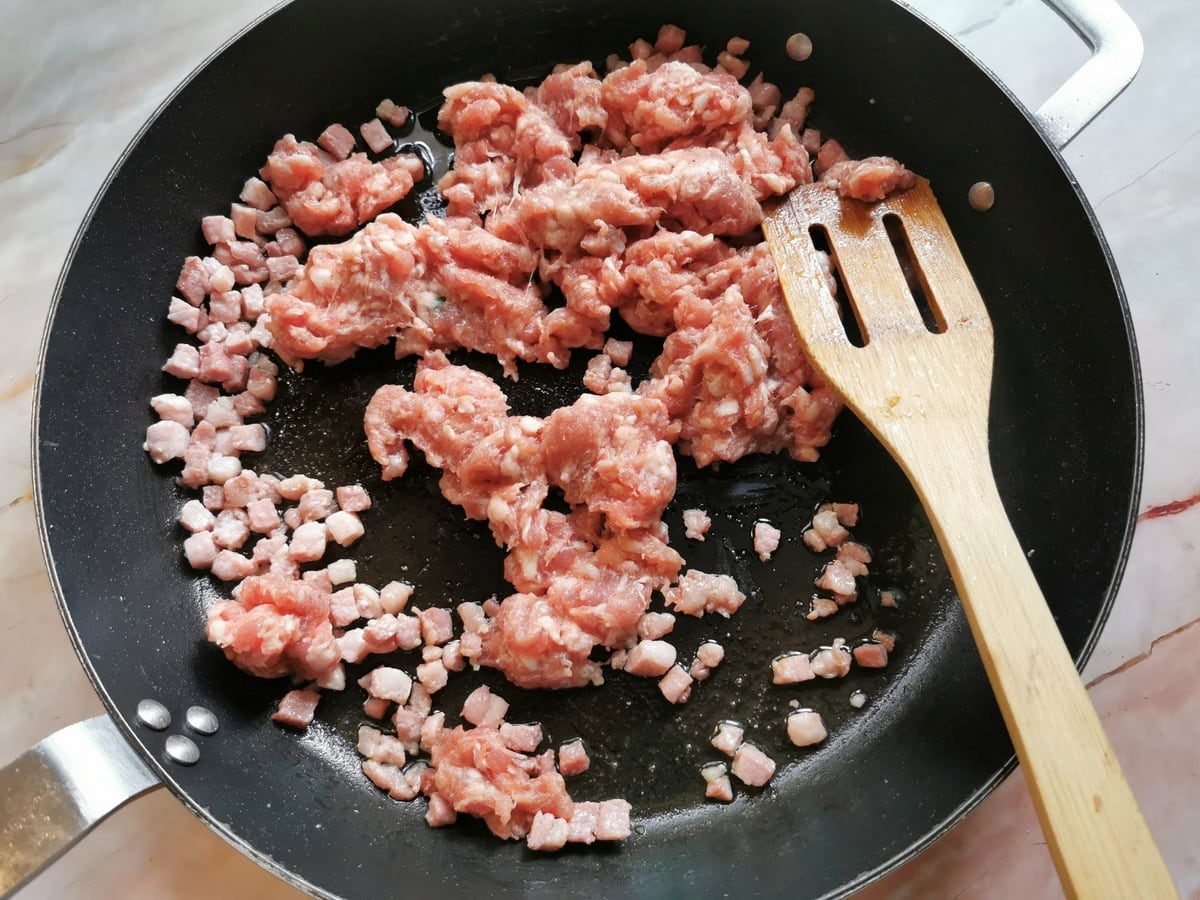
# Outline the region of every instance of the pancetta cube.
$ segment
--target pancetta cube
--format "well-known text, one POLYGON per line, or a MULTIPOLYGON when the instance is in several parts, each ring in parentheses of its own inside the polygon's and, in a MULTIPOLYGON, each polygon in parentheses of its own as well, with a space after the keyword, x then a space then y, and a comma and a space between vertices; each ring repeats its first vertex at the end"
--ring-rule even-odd
POLYGON ((412 585, 397 581, 391 581, 379 591, 379 598, 383 612, 398 614, 404 610, 414 590, 412 585))
POLYGON ((536 751, 543 738, 543 734, 541 726, 537 724, 514 724, 502 721, 499 726, 500 737, 506 747, 516 752, 531 754, 536 751))
POLYGON ((392 148, 394 141, 378 117, 360 125, 359 131, 369 148, 375 153, 381 153, 392 148))
POLYGON ((560 849, 566 844, 570 833, 570 826, 567 820, 556 817, 551 813, 540 811, 535 814, 525 841, 530 850, 545 851, 552 851, 560 849))
POLYGON ((667 673, 676 662, 677 652, 675 647, 668 642, 657 640, 642 640, 629 651, 623 670, 633 675, 659 677, 667 673))
POLYGON ((430 694, 436 693, 446 686, 448 682, 448 673, 440 658, 419 664, 416 669, 418 680, 430 694))
POLYGON ((812 710, 806 709, 796 709, 788 715, 786 726, 788 738, 795 746, 802 747, 814 745, 826 739, 827 731, 820 714, 812 710))
POLYGON ((408 700, 413 686, 412 678, 404 671, 393 667, 379 666, 360 679, 359 684, 371 696, 404 705, 408 700))
POLYGON ((630 820, 631 804, 625 800, 615 799, 600 802, 599 806, 597 823, 595 831, 596 839, 601 841, 622 840, 628 837, 632 830, 630 820))
POLYGON ((453 624, 450 611, 444 608, 432 607, 418 612, 422 638, 426 645, 441 645, 453 638, 453 624))
POLYGON ((681 665, 673 665, 660 680, 658 685, 661 693, 669 702, 678 704, 686 702, 690 696, 694 679, 681 665))
POLYGON ((271 717, 273 721, 293 727, 302 729, 307 727, 312 722, 320 697, 319 693, 309 690, 294 690, 289 692, 282 698, 276 711, 271 717))
POLYGON ((561 774, 567 778, 585 772, 590 766, 590 759, 582 739, 578 738, 562 743, 558 751, 558 767, 561 774))
POLYGON ((330 621, 335 627, 344 628, 358 620, 359 616, 355 602, 353 589, 345 588, 330 594, 330 621))
POLYGON ((324 523, 314 521, 301 524, 293 533, 288 552, 290 557, 298 562, 315 562, 321 559, 326 549, 326 529, 324 523))
POLYGON ((333 123, 317 139, 318 145, 328 152, 337 160, 344 160, 353 152, 356 141, 352 133, 340 123, 333 123))
POLYGON ((507 713, 508 703, 498 695, 492 693, 486 685, 481 685, 468 695, 462 709, 462 718, 474 725, 498 727, 507 713))
POLYGON ((775 762, 761 750, 751 743, 743 742, 734 755, 730 769, 732 774, 744 783, 751 786, 760 787, 766 784, 774 774, 776 766, 775 762))
POLYGON ((358 513, 370 508, 372 500, 363 485, 355 484, 353 485, 340 486, 336 488, 336 500, 340 509, 347 512, 358 513))
POLYGON ((743 741, 744 733, 744 728, 736 722, 723 721, 718 723, 710 740, 713 747, 731 756, 734 754, 743 741))

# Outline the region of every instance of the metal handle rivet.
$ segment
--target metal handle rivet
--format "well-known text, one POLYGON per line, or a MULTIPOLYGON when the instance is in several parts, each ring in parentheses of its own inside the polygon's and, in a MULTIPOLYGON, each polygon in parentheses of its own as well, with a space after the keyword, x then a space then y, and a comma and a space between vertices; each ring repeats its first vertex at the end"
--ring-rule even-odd
POLYGON ((796 61, 802 61, 806 60, 811 56, 813 49, 813 45, 811 39, 805 33, 795 33, 788 38, 786 45, 786 51, 789 57, 796 61))
POLYGON ((200 752, 194 741, 182 734, 175 734, 168 737, 165 742, 165 753, 169 759, 182 765, 193 765, 199 760, 200 752))
POLYGON ((984 180, 973 184, 968 193, 968 203, 975 211, 988 211, 995 203, 995 194, 993 186, 984 180))
POLYGON ((188 726, 197 733, 204 735, 210 735, 216 732, 220 726, 218 720, 213 712, 203 706, 193 705, 186 710, 185 719, 188 726))
POLYGON ((171 714, 165 705, 158 701, 151 699, 144 699, 138 703, 136 715, 139 722, 148 728, 158 731, 165 730, 171 723, 171 714))

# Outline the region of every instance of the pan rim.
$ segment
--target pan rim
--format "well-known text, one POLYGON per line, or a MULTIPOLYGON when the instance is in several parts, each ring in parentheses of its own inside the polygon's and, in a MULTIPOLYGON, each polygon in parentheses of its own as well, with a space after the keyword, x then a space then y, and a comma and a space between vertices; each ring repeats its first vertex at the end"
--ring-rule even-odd
MULTIPOLYGON (((164 785, 199 821, 238 851, 292 887, 314 898, 341 898, 327 889, 319 888, 238 835, 181 787, 162 760, 146 747, 104 685, 82 643, 58 575, 45 512, 40 447, 40 418, 48 349, 67 281, 79 248, 111 186, 140 142, 182 91, 200 76, 215 60, 254 29, 294 2, 283 0, 245 25, 209 54, 178 83, 147 118, 115 160, 93 198, 73 238, 58 275, 48 309, 38 352, 31 418, 31 460, 35 514, 42 553, 52 592, 75 654, 107 712, 128 744, 164 785)), ((1128 564, 1141 498, 1144 470, 1145 436, 1145 408, 1142 370, 1128 298, 1110 246, 1093 207, 1058 148, 1054 146, 1027 107, 995 73, 948 32, 904 0, 889 0, 955 49, 996 86, 1042 140, 1070 186, 1096 238, 1115 291, 1132 372, 1133 412, 1133 466, 1128 507, 1124 510, 1125 524, 1110 580, 1104 592, 1095 621, 1074 661, 1081 671, 1090 658, 1107 623, 1128 564)), ((960 822, 1015 770, 1017 762, 1014 754, 990 777, 923 836, 875 868, 823 895, 820 900, 845 897, 875 882, 918 856, 960 822)))

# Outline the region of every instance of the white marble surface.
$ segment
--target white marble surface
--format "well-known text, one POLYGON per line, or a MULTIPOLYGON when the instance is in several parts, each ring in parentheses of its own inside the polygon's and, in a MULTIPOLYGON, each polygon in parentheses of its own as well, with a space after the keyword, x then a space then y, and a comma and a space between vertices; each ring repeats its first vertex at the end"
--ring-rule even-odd
MULTIPOLYGON (((60 726, 101 709, 65 637, 42 564, 33 512, 29 453, 31 393, 43 321, 70 241, 107 172, 140 126, 179 81, 230 36, 271 6, 266 0, 208 0, 204 5, 168 0, 0 0, 0 337, 0 685, 0 763, 60 726)), ((1066 157, 1096 207, 1124 278, 1140 343, 1146 390, 1147 432, 1144 507, 1180 500, 1200 492, 1200 376, 1194 363, 1200 328, 1193 302, 1200 214, 1190 198, 1200 171, 1200 66, 1195 53, 1200 24, 1190 0, 1129 0, 1126 7, 1144 32, 1147 59, 1135 84, 1066 150, 1066 157)), ((1140 524, 1122 591, 1086 676, 1099 680, 1092 693, 1185 897, 1200 898, 1200 864, 1193 836, 1200 834, 1200 780, 1194 749, 1200 742, 1195 687, 1200 627, 1182 628, 1200 617, 1200 506, 1140 524)), ((121 810, 23 892, 23 898, 294 897, 298 895, 221 842, 162 790, 121 810)), ((1013 777, 935 847, 866 893, 874 897, 1060 897, 1021 779, 1013 777)), ((964 40, 1030 107, 1039 104, 1086 54, 1066 26, 1034 0, 922 0, 915 4, 964 40)))

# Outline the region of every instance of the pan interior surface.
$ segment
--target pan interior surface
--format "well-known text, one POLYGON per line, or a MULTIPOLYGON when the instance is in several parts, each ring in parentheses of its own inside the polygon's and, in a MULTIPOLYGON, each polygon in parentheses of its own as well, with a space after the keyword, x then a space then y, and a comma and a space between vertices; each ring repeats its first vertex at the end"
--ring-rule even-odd
MULTIPOLYGON (((811 897, 843 893, 900 859, 982 795, 1013 754, 928 523, 903 475, 858 423, 844 415, 819 464, 759 456, 703 473, 681 459, 679 492, 665 519, 689 566, 734 575, 749 601, 733 619, 681 623, 672 639, 686 656, 705 637, 724 643, 728 661, 680 708, 664 703, 653 681, 612 675, 603 690, 524 693, 491 673, 451 682, 436 704, 453 717, 464 694, 482 679, 512 702, 511 721, 541 721, 552 744, 583 735, 594 764, 568 785, 577 800, 624 796, 634 804, 637 831, 624 845, 575 848, 548 858, 494 839, 475 821, 436 831, 425 827, 423 803, 394 803, 362 778, 352 736, 363 718, 357 689, 324 698, 317 723, 298 736, 267 720, 287 684, 246 677, 203 640, 203 610, 223 589, 187 568, 175 519, 186 495, 141 452, 151 395, 179 388, 159 367, 183 334, 164 320, 182 258, 205 251, 196 226, 202 215, 223 212, 281 134, 312 140, 330 122, 363 122, 382 98, 433 111, 444 86, 487 73, 522 83, 563 62, 603 58, 672 21, 714 56, 733 35, 749 38, 751 63, 790 94, 803 83, 818 93, 811 123, 858 155, 892 154, 931 180, 987 304, 997 335, 990 439, 997 479, 1015 528, 1073 654, 1089 649, 1113 596, 1127 550, 1140 470, 1140 389, 1125 307, 1093 218, 1057 159, 1008 95, 949 42, 901 7, 881 0, 766 2, 745 7, 618 3, 397 4, 374 0, 337 8, 299 0, 248 31, 185 86, 132 148, 81 234, 50 323, 37 408, 36 485, 51 573, 79 652, 103 698, 173 791, 222 834, 293 882, 322 895, 353 897, 408 889, 454 896, 481 889, 491 896, 774 894, 811 897), (876 552, 869 587, 857 605, 816 624, 803 619, 821 563, 798 539, 818 502, 858 501, 864 518, 854 535, 876 552), (867 635, 878 625, 901 639, 889 668, 829 683, 770 686, 769 661, 778 653, 867 635), (743 790, 730 806, 705 805, 699 765, 720 756, 706 741, 715 722, 737 718, 781 766, 766 790, 743 790), (198 703, 216 712, 222 729, 200 741, 201 763, 185 769, 165 760, 162 736, 136 727, 132 713, 149 696, 176 712, 198 703), (822 711, 832 736, 818 748, 799 751, 787 744, 783 724, 790 701, 822 711), (751 526, 761 518, 783 529, 784 546, 768 564, 751 553, 751 526), (704 544, 682 541, 681 510, 706 507, 715 523, 704 544), (991 181, 1001 201, 985 216, 967 208, 966 191, 977 180, 991 181), (804 31, 816 50, 803 64, 787 58, 785 40, 804 31), (878 589, 900 589, 899 609, 879 608, 878 589), (869 698, 861 710, 847 702, 856 689, 869 698)), ((367 486, 375 501, 363 540, 348 551, 365 583, 413 582, 415 605, 449 605, 509 593, 491 534, 441 498, 436 473, 418 459, 404 479, 383 483, 362 439, 361 411, 379 384, 412 382, 413 365, 381 349, 339 366, 286 374, 267 420, 273 440, 254 468, 367 486)), ((580 395, 585 352, 565 371, 523 366, 518 383, 502 382, 515 411, 542 415, 580 395)), ((439 148, 427 114, 410 134, 439 148)), ((494 359, 455 357, 496 375, 494 359)), ((644 366, 655 353, 647 338, 633 354, 644 366)))

